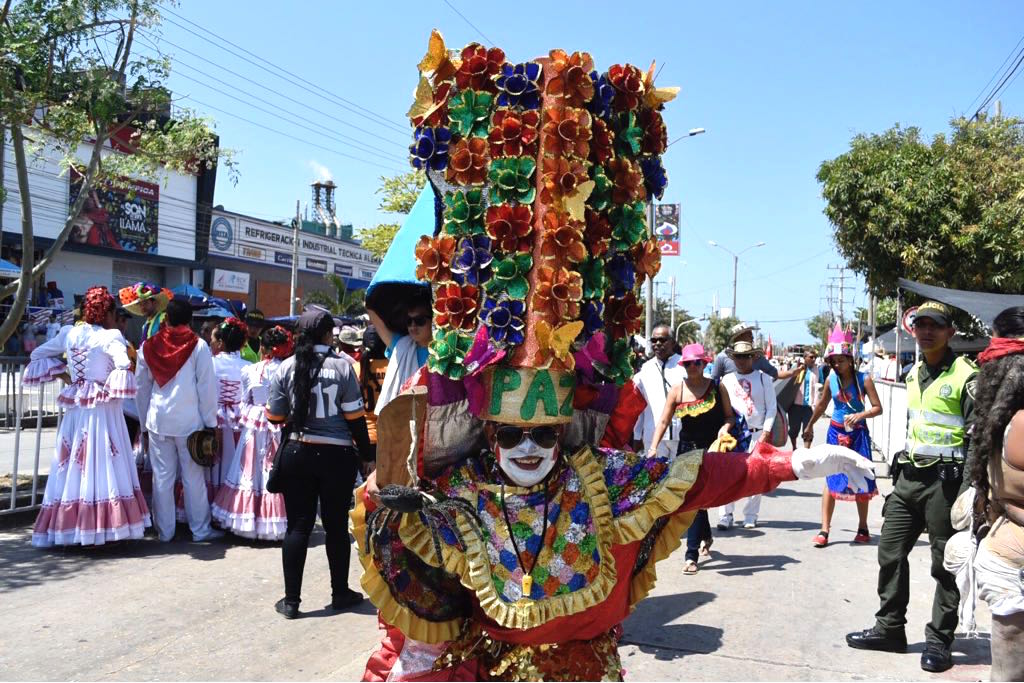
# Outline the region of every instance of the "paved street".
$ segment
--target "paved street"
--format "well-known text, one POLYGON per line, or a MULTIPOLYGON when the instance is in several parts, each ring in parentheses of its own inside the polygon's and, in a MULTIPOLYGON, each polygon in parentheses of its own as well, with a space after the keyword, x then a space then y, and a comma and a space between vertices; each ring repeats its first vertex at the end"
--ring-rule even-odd
MULTIPOLYGON (((322 533, 317 535, 308 559, 302 619, 289 622, 275 614, 271 605, 281 595, 280 550, 274 545, 226 541, 207 545, 183 543, 161 544, 153 540, 106 548, 39 551, 29 546, 29 519, 0 530, 0 679, 149 680, 209 679, 356 680, 377 641, 375 612, 367 605, 354 614, 333 615, 321 608, 330 600, 322 533)), ((844 633, 871 625, 875 608, 876 546, 852 546, 857 518, 852 504, 839 504, 830 547, 816 550, 809 542, 818 526, 821 482, 789 483, 764 501, 759 529, 718 534, 712 554, 695 577, 682 575, 682 549, 659 566, 659 585, 628 621, 621 653, 628 677, 637 680, 916 680, 929 677, 918 665, 932 591, 925 540, 911 553, 912 596, 908 632, 912 651, 904 655, 858 652, 844 646, 844 633)), ((967 681, 988 680, 988 640, 958 640, 954 655, 957 666, 941 678, 967 681)), ((982 632, 988 633, 990 616, 981 602, 978 617, 982 632)), ((872 504, 872 532, 881 527, 879 500, 872 504)), ((357 586, 355 565, 350 580, 357 586)))

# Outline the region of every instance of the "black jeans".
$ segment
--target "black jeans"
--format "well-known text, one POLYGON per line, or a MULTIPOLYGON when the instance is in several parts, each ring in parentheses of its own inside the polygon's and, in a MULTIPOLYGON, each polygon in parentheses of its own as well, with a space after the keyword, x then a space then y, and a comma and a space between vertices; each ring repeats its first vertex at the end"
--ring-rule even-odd
POLYGON ((287 516, 287 529, 282 550, 282 556, 286 601, 299 603, 304 569, 310 535, 315 523, 319 501, 321 522, 326 534, 326 549, 331 579, 332 595, 338 595, 347 588, 350 553, 350 546, 347 521, 359 459, 354 449, 348 446, 295 443, 288 444, 281 456, 280 471, 287 516))

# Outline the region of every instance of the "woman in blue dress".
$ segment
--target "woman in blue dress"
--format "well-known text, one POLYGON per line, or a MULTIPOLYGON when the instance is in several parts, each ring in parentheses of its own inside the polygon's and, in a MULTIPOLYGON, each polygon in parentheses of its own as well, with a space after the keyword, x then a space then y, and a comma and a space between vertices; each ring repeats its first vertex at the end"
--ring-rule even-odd
MULTIPOLYGON (((854 363, 853 340, 852 332, 843 332, 838 323, 828 339, 825 359, 833 371, 829 375, 803 435, 805 442, 813 440, 813 426, 825 411, 830 399, 833 404, 831 419, 827 435, 827 443, 846 446, 871 461, 871 443, 866 420, 882 414, 882 409, 872 378, 857 370, 854 363), (867 409, 865 398, 872 406, 867 409)), ((867 490, 851 490, 845 475, 828 476, 822 502, 822 528, 813 540, 815 547, 827 546, 836 499, 856 501, 859 519, 854 543, 866 543, 870 541, 867 519, 869 501, 878 493, 874 480, 869 480, 867 490)))

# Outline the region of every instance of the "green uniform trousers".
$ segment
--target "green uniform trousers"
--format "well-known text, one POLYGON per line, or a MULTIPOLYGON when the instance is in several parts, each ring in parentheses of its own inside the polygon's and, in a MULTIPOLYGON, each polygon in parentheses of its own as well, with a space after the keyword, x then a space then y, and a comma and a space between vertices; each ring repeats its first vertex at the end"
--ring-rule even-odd
POLYGON ((876 615, 876 629, 889 634, 903 633, 910 594, 909 553, 926 527, 928 532, 931 552, 931 575, 936 582, 931 621, 925 628, 926 641, 951 646, 958 621, 957 611, 960 597, 955 577, 943 567, 944 548, 949 537, 955 532, 951 524, 950 513, 961 485, 961 478, 941 481, 937 466, 917 469, 912 465, 905 465, 891 495, 887 498, 883 509, 884 519, 878 550, 879 573, 878 584, 880 608, 876 615))

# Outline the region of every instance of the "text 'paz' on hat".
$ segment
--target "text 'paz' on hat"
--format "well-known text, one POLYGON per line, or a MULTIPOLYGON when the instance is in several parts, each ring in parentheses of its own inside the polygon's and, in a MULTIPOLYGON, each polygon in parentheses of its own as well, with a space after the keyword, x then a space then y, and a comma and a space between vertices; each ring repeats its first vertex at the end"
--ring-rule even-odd
POLYGON ((629 338, 642 330, 644 310, 639 301, 640 284, 660 269, 660 251, 646 220, 646 201, 661 198, 668 180, 660 158, 667 146, 667 131, 660 111, 679 89, 654 87, 654 64, 647 72, 625 63, 598 72, 589 53, 552 50, 546 56, 523 62, 508 61, 504 51, 473 43, 457 52, 448 50, 435 30, 420 68, 420 79, 409 115, 415 130, 410 150, 412 166, 426 172, 443 208, 433 235, 422 236, 416 248, 417 278, 432 284, 434 299, 434 335, 429 350, 428 370, 453 380, 465 380, 472 411, 481 418, 512 423, 562 423, 571 420, 578 372, 621 384, 632 376, 629 338))

